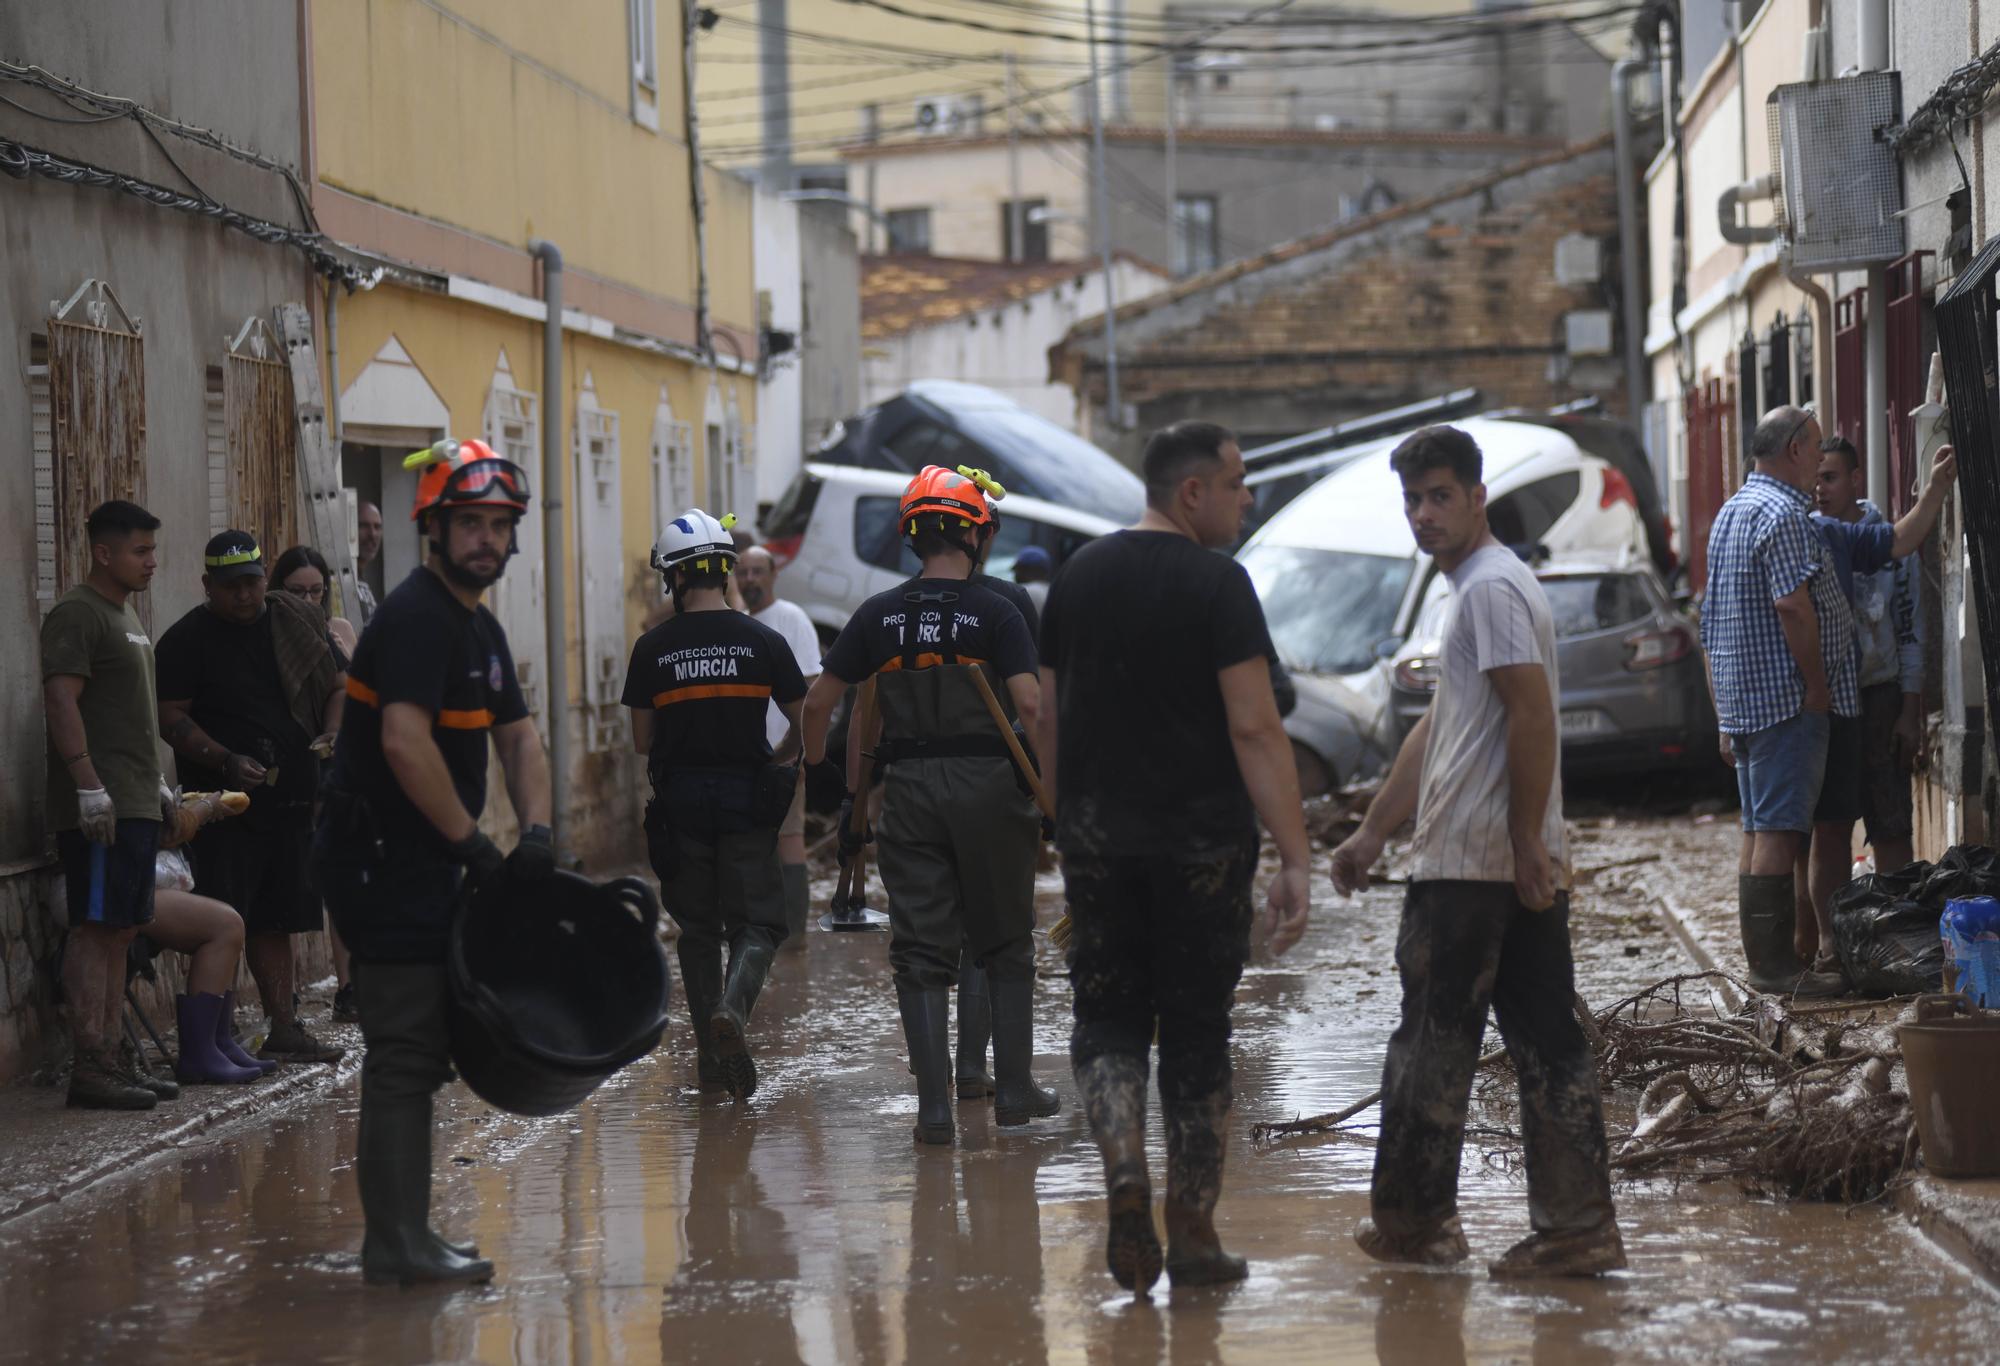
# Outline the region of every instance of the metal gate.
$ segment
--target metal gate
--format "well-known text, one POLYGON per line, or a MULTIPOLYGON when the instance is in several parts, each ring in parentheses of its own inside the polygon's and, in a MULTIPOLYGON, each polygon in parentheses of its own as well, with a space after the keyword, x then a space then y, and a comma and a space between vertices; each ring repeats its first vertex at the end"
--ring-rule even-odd
MULTIPOLYGON (((83 581, 91 564, 85 524, 89 511, 108 499, 146 502, 144 367, 139 322, 128 315, 104 281, 87 280, 65 303, 53 304, 47 325, 49 426, 48 525, 37 528, 45 579, 51 600, 83 581)), ((136 606, 150 629, 150 595, 139 596, 136 606)))
POLYGON ((1822 421, 1823 432, 1847 438, 1859 447, 1865 445, 1866 431, 1865 402, 1865 346, 1866 310, 1870 304, 1864 287, 1855 290, 1837 300, 1835 309, 1834 366, 1831 426, 1822 421))
POLYGON ((1712 525, 1727 496, 1730 435, 1730 409, 1735 397, 1723 380, 1711 378, 1689 388, 1685 393, 1686 417, 1688 522, 1685 541, 1690 586, 1697 594, 1705 590, 1707 545, 1712 525))
POLYGON ((1917 435, 1910 413, 1923 402, 1928 369, 1923 334, 1926 301, 1923 294, 1923 261, 1933 253, 1921 250, 1902 257, 1888 268, 1886 318, 1887 344, 1890 505, 1887 515, 1899 518, 1915 501, 1917 446, 1917 435))

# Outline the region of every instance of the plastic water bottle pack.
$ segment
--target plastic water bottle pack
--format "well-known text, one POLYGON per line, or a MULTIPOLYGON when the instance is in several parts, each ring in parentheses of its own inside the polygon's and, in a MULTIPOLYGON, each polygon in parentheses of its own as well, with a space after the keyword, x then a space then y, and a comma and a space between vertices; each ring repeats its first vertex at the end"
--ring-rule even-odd
POLYGON ((1944 954, 1944 989, 1963 993, 1983 1008, 2000 1008, 2000 901, 1990 895, 1950 899, 1939 922, 1944 954))

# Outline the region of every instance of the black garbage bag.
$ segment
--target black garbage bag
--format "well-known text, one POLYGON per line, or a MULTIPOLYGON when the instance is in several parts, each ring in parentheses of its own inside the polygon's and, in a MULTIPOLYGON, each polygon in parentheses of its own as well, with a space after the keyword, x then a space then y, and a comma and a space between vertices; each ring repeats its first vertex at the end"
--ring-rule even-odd
POLYGON ((560 872, 527 887, 504 875, 490 880, 454 919, 450 947, 451 1002, 448 1023, 453 1063, 474 1092, 500 1109, 542 1117, 573 1107, 617 1070, 657 1047, 668 1020, 670 977, 657 934, 658 904, 645 882, 625 877, 599 885, 573 873, 560 872))
POLYGON ((1996 852, 1989 847, 1978 845, 1953 846, 1929 871, 1914 891, 1915 898, 1942 915, 1946 902, 1952 899, 1985 895, 2000 895, 2000 867, 1996 867, 1996 852))
POLYGON ((1892 996, 1937 990, 1942 979, 1943 954, 1939 923, 1941 910, 1932 910, 1909 893, 1932 868, 1920 862, 1896 873, 1871 875, 1854 880, 1834 894, 1831 911, 1837 954, 1851 987, 1861 995, 1892 996))

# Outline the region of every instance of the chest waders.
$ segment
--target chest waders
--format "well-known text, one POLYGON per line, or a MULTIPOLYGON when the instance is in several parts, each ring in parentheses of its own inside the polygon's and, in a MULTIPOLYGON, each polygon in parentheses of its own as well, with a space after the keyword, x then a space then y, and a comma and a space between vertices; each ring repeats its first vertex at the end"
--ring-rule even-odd
MULTIPOLYGON (((876 759, 888 766, 877 853, 891 919, 891 959, 919 1094, 918 1142, 951 1143, 954 1133, 947 995, 967 963, 976 969, 961 998, 961 1023, 982 1056, 981 1000, 991 1003, 997 1122, 1014 1125, 1056 1111, 1057 1097, 1036 1087, 1031 1076, 1034 890, 1040 821, 1018 784, 1010 751, 962 666, 989 667, 959 652, 957 592, 925 588, 907 594, 901 653, 878 672, 876 697, 883 724, 876 759)), ((967 1081, 979 1080, 975 1062, 967 1081)))

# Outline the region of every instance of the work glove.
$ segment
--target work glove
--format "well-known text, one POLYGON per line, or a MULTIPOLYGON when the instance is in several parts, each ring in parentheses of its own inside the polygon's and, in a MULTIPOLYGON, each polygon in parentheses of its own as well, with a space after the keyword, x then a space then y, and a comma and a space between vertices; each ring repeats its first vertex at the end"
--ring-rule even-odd
POLYGON ((537 824, 523 830, 515 848, 507 857, 505 865, 508 875, 516 881, 528 883, 538 883, 548 880, 555 872, 555 855, 552 840, 552 832, 548 826, 537 824))
POLYGON ((162 777, 159 784, 158 797, 162 819, 164 821, 172 821, 180 808, 180 801, 174 789, 162 777))
POLYGON ((500 872, 505 864, 505 857, 497 846, 483 833, 475 829, 473 833, 449 846, 448 851, 453 858, 466 866, 468 877, 474 886, 482 884, 500 872))
POLYGON ((851 793, 843 797, 839 811, 838 826, 838 850, 842 862, 851 860, 859 853, 865 844, 872 841, 872 833, 865 835, 857 828, 855 820, 855 796, 851 793))
POLYGON ((86 838, 99 845, 110 846, 115 842, 117 814, 115 804, 105 788, 78 789, 79 827, 86 838))

